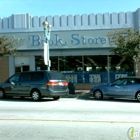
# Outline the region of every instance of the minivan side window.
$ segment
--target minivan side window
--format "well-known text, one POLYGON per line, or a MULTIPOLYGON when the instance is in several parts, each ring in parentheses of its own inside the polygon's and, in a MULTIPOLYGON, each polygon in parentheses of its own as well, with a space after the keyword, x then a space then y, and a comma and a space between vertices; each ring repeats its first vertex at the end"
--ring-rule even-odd
POLYGON ((32 72, 32 76, 31 80, 34 81, 41 81, 44 77, 44 72, 32 72))
POLYGON ((9 78, 9 82, 13 82, 14 83, 18 82, 20 74, 21 73, 17 73, 15 74, 11 77, 9 78))
POLYGON ((32 80, 31 79, 31 73, 27 72, 29 73, 21 73, 21 75, 19 79, 20 82, 24 82, 32 80))

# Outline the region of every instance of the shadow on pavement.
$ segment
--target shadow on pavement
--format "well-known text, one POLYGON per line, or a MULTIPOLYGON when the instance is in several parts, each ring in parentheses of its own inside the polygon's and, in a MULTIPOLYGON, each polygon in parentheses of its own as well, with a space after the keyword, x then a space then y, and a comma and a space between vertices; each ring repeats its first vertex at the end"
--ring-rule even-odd
POLYGON ((85 100, 89 101, 90 99, 90 101, 99 102, 115 102, 128 103, 140 103, 140 102, 136 101, 138 100, 133 99, 119 98, 112 99, 106 98, 98 100, 91 96, 90 95, 89 93, 84 93, 86 94, 83 93, 81 94, 79 94, 76 98, 80 100, 85 100))
MULTIPOLYGON (((91 96, 90 95, 87 91, 77 91, 79 92, 75 92, 75 94, 71 94, 60 97, 63 98, 71 99, 82 100, 86 101, 101 102, 114 102, 129 103, 140 103, 140 102, 136 101, 138 100, 130 99, 110 99, 106 98, 99 100, 98 100, 91 96)), ((34 102, 32 103, 39 102, 49 102, 54 101, 52 102, 56 101, 60 101, 59 100, 55 100, 52 98, 42 98, 42 99, 38 101, 34 101, 30 98, 29 97, 25 98, 16 97, 12 98, 0 99, 0 102, 4 101, 17 102, 34 102)))
POLYGON ((34 102, 32 103, 39 102, 45 102, 56 101, 52 98, 42 98, 42 99, 38 101, 34 101, 30 98, 26 97, 28 98, 13 97, 15 98, 12 98, 0 99, 0 102, 3 101, 18 102, 34 102))
POLYGON ((71 94, 64 96, 61 97, 64 98, 72 98, 84 100, 92 100, 89 98, 89 94, 86 90, 85 92, 83 91, 77 91, 79 92, 75 92, 75 94, 71 94))
POLYGON ((75 95, 72 95, 70 94, 66 97, 62 97, 65 98, 74 98, 78 100, 92 101, 95 102, 114 102, 129 103, 140 103, 140 102, 136 101, 138 100, 133 99, 129 99, 121 98, 122 99, 118 98, 112 99, 106 98, 99 100, 98 100, 91 96, 90 95, 88 92, 89 91, 78 91, 78 93, 77 91, 75 95))

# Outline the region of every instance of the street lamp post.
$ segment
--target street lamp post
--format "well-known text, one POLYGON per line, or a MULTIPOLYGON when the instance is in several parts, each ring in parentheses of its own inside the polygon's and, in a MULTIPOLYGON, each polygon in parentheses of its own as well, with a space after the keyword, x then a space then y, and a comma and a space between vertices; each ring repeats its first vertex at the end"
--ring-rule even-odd
POLYGON ((45 21, 41 24, 43 24, 44 30, 44 35, 45 39, 44 46, 44 62, 46 66, 47 64, 47 70, 50 71, 51 61, 50 62, 49 48, 50 35, 51 29, 51 25, 47 22, 45 21))

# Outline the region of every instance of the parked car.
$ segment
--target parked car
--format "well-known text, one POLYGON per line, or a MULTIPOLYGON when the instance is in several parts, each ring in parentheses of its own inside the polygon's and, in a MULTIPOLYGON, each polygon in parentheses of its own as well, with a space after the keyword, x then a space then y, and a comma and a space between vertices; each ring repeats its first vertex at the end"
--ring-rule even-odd
POLYGON ((90 95, 91 95, 96 99, 102 99, 107 97, 108 98, 123 98, 138 99, 136 100, 140 101, 140 77, 133 77, 133 76, 131 77, 127 76, 129 77, 120 78, 109 84, 104 85, 100 85, 92 87, 90 90, 90 95))
POLYGON ((4 98, 8 96, 12 97, 16 96, 17 97, 33 97, 31 98, 35 101, 37 101, 44 97, 51 97, 55 100, 57 100, 63 95, 65 95, 69 93, 68 86, 68 82, 63 74, 59 72, 53 71, 31 71, 29 72, 25 72, 17 73, 12 76, 0 85, 0 98, 4 98))

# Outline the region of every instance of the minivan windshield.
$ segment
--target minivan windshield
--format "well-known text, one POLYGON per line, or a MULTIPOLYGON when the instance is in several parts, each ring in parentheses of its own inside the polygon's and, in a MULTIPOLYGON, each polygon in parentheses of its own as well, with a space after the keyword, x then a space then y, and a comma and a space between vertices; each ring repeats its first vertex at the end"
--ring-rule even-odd
POLYGON ((66 80, 65 76, 61 73, 57 72, 49 72, 48 75, 50 80, 66 80))

